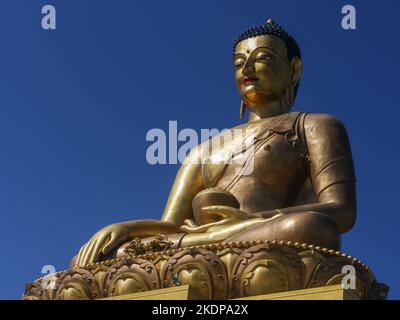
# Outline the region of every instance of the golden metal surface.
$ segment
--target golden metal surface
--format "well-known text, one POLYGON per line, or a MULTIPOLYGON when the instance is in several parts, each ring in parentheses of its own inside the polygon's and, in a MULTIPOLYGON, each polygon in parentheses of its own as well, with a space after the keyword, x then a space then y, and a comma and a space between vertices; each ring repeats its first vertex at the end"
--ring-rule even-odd
POLYGON ((151 291, 146 291, 138 293, 135 293, 111 297, 100 299, 103 300, 198 300, 198 297, 193 294, 193 290, 188 284, 183 286, 175 287, 155 290, 151 291))
POLYGON ((343 289, 342 285, 335 285, 333 286, 323 287, 290 291, 286 292, 254 296, 236 299, 234 300, 359 300, 359 297, 355 296, 350 290, 343 289))
MULTIPOLYGON (((258 295, 235 299, 233 300, 359 300, 358 296, 354 296, 350 290, 343 289, 342 285, 335 285, 324 287, 298 290, 294 290, 286 292, 271 294, 266 294, 258 295)), ((151 291, 124 295, 101 299, 104 300, 196 300, 199 298, 190 293, 194 290, 190 286, 186 285, 185 286, 162 289, 151 291)))
MULTIPOLYGON (((353 266, 354 270, 355 289, 346 291, 359 299, 385 299, 388 290, 387 286, 378 283, 369 268, 355 258, 340 252, 317 246, 283 241, 253 241, 247 242, 222 243, 185 248, 170 249, 162 252, 149 251, 143 254, 99 262, 80 268, 59 272, 50 276, 54 282, 52 286, 42 287, 48 276, 27 285, 23 299, 29 300, 42 300, 95 299, 110 298, 115 299, 136 298, 155 299, 158 294, 168 299, 166 292, 186 298, 194 297, 201 300, 218 299, 234 299, 247 297, 264 299, 263 295, 278 293, 282 296, 293 297, 293 290, 298 290, 328 286, 340 285, 348 274, 343 272, 343 267, 353 266), (190 288, 185 297, 185 286, 190 288)), ((308 298, 297 296, 301 299, 308 298)))
MULTIPOLYGON (((250 156, 254 162, 253 173, 246 175, 237 174, 243 169, 243 164, 233 162, 227 164, 216 163, 213 159, 224 158, 233 145, 243 142, 243 136, 222 143, 222 148, 209 150, 209 142, 200 144, 189 154, 176 176, 161 220, 128 221, 110 225, 96 233, 81 249, 71 265, 82 267, 95 262, 120 256, 127 243, 135 238, 142 238, 144 243, 152 241, 157 234, 174 235, 173 248, 234 241, 269 240, 273 239, 311 243, 337 250, 340 246, 340 234, 350 230, 355 222, 356 210, 355 179, 349 141, 343 124, 333 116, 322 114, 311 114, 289 111, 295 99, 295 91, 301 78, 302 62, 299 56, 290 58, 284 41, 277 36, 268 34, 244 39, 236 45, 233 61, 237 88, 242 100, 241 115, 247 107, 249 111, 248 121, 229 130, 242 129, 255 131, 254 151, 250 156), (206 193, 210 193, 200 201, 192 202, 199 193, 206 193), (225 196, 215 196, 215 190, 223 190, 225 196)), ((276 25, 270 18, 266 24, 276 25)), ((222 138, 218 135, 213 141, 222 138)))

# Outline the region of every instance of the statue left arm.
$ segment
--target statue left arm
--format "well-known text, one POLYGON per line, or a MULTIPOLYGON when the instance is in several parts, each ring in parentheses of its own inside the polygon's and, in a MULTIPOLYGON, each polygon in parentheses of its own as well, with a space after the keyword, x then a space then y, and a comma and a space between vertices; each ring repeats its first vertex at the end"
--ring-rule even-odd
POLYGON ((351 229, 354 224, 356 215, 355 177, 351 152, 347 134, 343 125, 339 120, 332 116, 324 114, 308 114, 305 120, 304 128, 306 141, 310 158, 309 173, 317 201, 314 203, 278 209, 254 214, 253 217, 269 217, 277 212, 285 214, 308 211, 316 211, 327 215, 338 224, 339 231, 343 233, 351 229))

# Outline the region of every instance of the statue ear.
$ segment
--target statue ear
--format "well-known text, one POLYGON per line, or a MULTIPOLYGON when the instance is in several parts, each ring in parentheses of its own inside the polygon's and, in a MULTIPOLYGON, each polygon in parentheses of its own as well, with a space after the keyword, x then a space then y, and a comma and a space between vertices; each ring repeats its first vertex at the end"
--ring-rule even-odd
POLYGON ((293 57, 290 64, 291 74, 291 86, 294 87, 297 85, 300 80, 302 68, 302 62, 300 58, 298 57, 293 57))

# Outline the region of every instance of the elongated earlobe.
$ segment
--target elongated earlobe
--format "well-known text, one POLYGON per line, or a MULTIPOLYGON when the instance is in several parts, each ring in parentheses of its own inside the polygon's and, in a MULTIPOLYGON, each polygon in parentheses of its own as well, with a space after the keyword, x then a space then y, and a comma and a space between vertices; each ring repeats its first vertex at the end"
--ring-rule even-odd
POLYGON ((240 114, 240 119, 243 119, 246 108, 246 106, 243 101, 241 101, 240 114))
POLYGON ((293 105, 294 101, 294 88, 292 86, 288 86, 286 89, 286 102, 289 107, 291 107, 293 105))

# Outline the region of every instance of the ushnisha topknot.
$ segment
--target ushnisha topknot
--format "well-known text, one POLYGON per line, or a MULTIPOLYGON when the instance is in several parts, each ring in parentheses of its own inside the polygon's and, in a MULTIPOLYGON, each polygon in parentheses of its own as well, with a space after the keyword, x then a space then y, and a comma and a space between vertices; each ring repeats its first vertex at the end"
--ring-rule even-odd
POLYGON ((242 41, 253 37, 265 35, 273 35, 281 39, 284 43, 286 47, 289 61, 291 61, 293 57, 297 57, 301 58, 301 52, 299 47, 295 39, 280 26, 271 19, 267 19, 266 23, 256 26, 250 28, 241 33, 237 38, 234 43, 233 50, 233 54, 238 43, 242 41))

